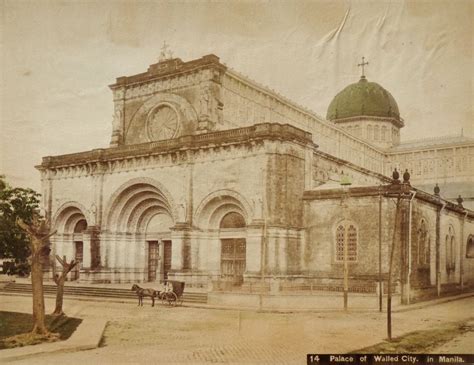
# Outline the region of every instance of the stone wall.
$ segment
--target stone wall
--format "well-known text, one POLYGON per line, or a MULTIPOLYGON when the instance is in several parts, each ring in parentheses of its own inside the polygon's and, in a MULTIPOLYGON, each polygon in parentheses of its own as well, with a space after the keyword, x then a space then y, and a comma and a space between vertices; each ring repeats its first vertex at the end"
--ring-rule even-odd
MULTIPOLYGON (((368 188, 351 188, 346 191, 339 189, 318 189, 305 192, 305 253, 304 262, 306 271, 310 276, 330 278, 341 280, 343 273, 343 264, 336 261, 336 229, 341 223, 348 222, 357 227, 358 239, 358 249, 357 262, 349 263, 349 274, 372 281, 377 280, 378 272, 379 242, 379 198, 381 202, 382 271, 385 281, 388 270, 395 218, 396 195, 388 197, 385 185, 380 198, 378 187, 368 188)), ((466 258, 466 247, 469 235, 473 235, 474 214, 445 201, 422 192, 417 191, 412 201, 407 198, 402 200, 398 226, 395 237, 396 249, 394 256, 394 278, 401 278, 402 287, 410 284, 411 288, 421 290, 437 287, 438 279, 441 292, 454 286, 459 289, 462 281, 464 286, 474 285, 473 259, 466 258), (424 247, 420 238, 422 229, 425 233, 425 241, 426 249, 420 254, 420 249, 424 247), (419 255, 428 255, 421 261, 419 255), (409 218, 411 213, 411 225, 409 218)))
POLYGON ((171 240, 173 246, 171 276, 200 284, 208 281, 208 275, 219 277, 221 238, 240 237, 247 239, 247 267, 249 274, 261 272, 262 222, 267 219, 269 230, 274 229, 275 234, 269 234, 268 253, 276 247, 276 264, 267 263, 282 272, 299 269, 298 248, 299 236, 291 231, 302 226, 302 194, 305 182, 305 157, 315 149, 308 135, 289 126, 267 124, 233 131, 219 132, 174 140, 45 158, 41 167, 45 191, 50 189, 53 199, 46 206, 59 233, 53 240, 55 253, 74 258, 74 241, 80 241, 84 243, 83 275, 94 281, 147 281, 148 251, 147 240, 171 240), (219 224, 224 215, 233 210, 243 216, 248 228, 239 232, 219 231, 219 224), (148 232, 146 220, 159 213, 169 220, 169 227, 163 232, 148 232), (92 266, 91 246, 100 239, 100 266, 94 271, 92 266), (87 232, 74 234, 75 221, 85 219, 90 227, 94 227, 94 237, 87 232))

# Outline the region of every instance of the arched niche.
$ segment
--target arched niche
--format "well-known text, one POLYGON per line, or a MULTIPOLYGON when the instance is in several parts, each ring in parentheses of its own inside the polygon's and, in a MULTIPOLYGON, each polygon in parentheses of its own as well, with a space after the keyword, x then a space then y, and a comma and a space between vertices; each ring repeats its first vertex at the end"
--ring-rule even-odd
POLYGON ((147 178, 134 179, 122 185, 111 197, 104 214, 104 230, 112 232, 144 233, 149 219, 157 214, 167 214, 173 222, 177 222, 177 211, 174 204, 171 200, 169 192, 160 183, 153 179, 147 178))

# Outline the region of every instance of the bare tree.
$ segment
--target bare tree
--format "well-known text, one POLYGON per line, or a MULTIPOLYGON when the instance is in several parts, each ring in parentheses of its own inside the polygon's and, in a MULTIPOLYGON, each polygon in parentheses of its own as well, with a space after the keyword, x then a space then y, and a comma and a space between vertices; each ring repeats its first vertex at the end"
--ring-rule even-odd
POLYGON ((50 248, 49 238, 57 232, 50 232, 49 222, 41 217, 38 213, 34 213, 31 223, 26 223, 21 219, 17 219, 17 224, 25 231, 29 238, 31 254, 30 258, 31 266, 31 275, 33 302, 33 314, 34 326, 31 332, 33 334, 46 335, 44 336, 52 335, 47 329, 45 323, 45 309, 43 283, 43 265, 49 260, 50 248))
POLYGON ((51 314, 60 316, 65 314, 62 309, 63 304, 64 286, 65 281, 68 273, 79 263, 73 260, 69 263, 68 263, 65 256, 61 259, 57 254, 56 259, 61 265, 63 269, 61 275, 57 274, 54 275, 54 280, 57 286, 56 301, 55 311, 51 314))

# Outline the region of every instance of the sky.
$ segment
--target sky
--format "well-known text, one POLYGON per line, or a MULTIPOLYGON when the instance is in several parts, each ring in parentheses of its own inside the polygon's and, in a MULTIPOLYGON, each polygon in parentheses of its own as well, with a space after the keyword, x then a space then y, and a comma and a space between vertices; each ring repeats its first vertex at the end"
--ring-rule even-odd
POLYGON ((187 61, 213 52, 228 66, 323 116, 332 98, 348 84, 358 81, 361 70, 356 66, 364 55, 369 63, 365 72, 369 81, 377 82, 389 91, 396 100, 405 123, 401 136, 403 140, 461 134, 474 136, 473 56, 474 40, 473 31, 474 1, 349 1, 172 1, 0 1, 1 12, 0 171, 11 185, 40 189, 40 177, 34 166, 40 164, 42 157, 108 147, 111 135, 113 107, 111 91, 108 87, 116 78, 146 71, 149 65, 157 62, 162 44, 166 40, 175 56, 187 61))

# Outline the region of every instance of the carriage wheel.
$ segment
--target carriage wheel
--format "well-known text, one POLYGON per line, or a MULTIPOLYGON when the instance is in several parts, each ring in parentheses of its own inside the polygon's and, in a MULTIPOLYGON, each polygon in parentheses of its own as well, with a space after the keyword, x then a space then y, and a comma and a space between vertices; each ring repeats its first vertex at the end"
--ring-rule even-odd
POLYGON ((169 305, 176 306, 177 304, 178 299, 176 294, 174 292, 170 292, 169 294, 168 292, 168 301, 169 305))
POLYGON ((161 297, 162 304, 167 304, 168 302, 168 293, 163 293, 162 292, 161 297))

